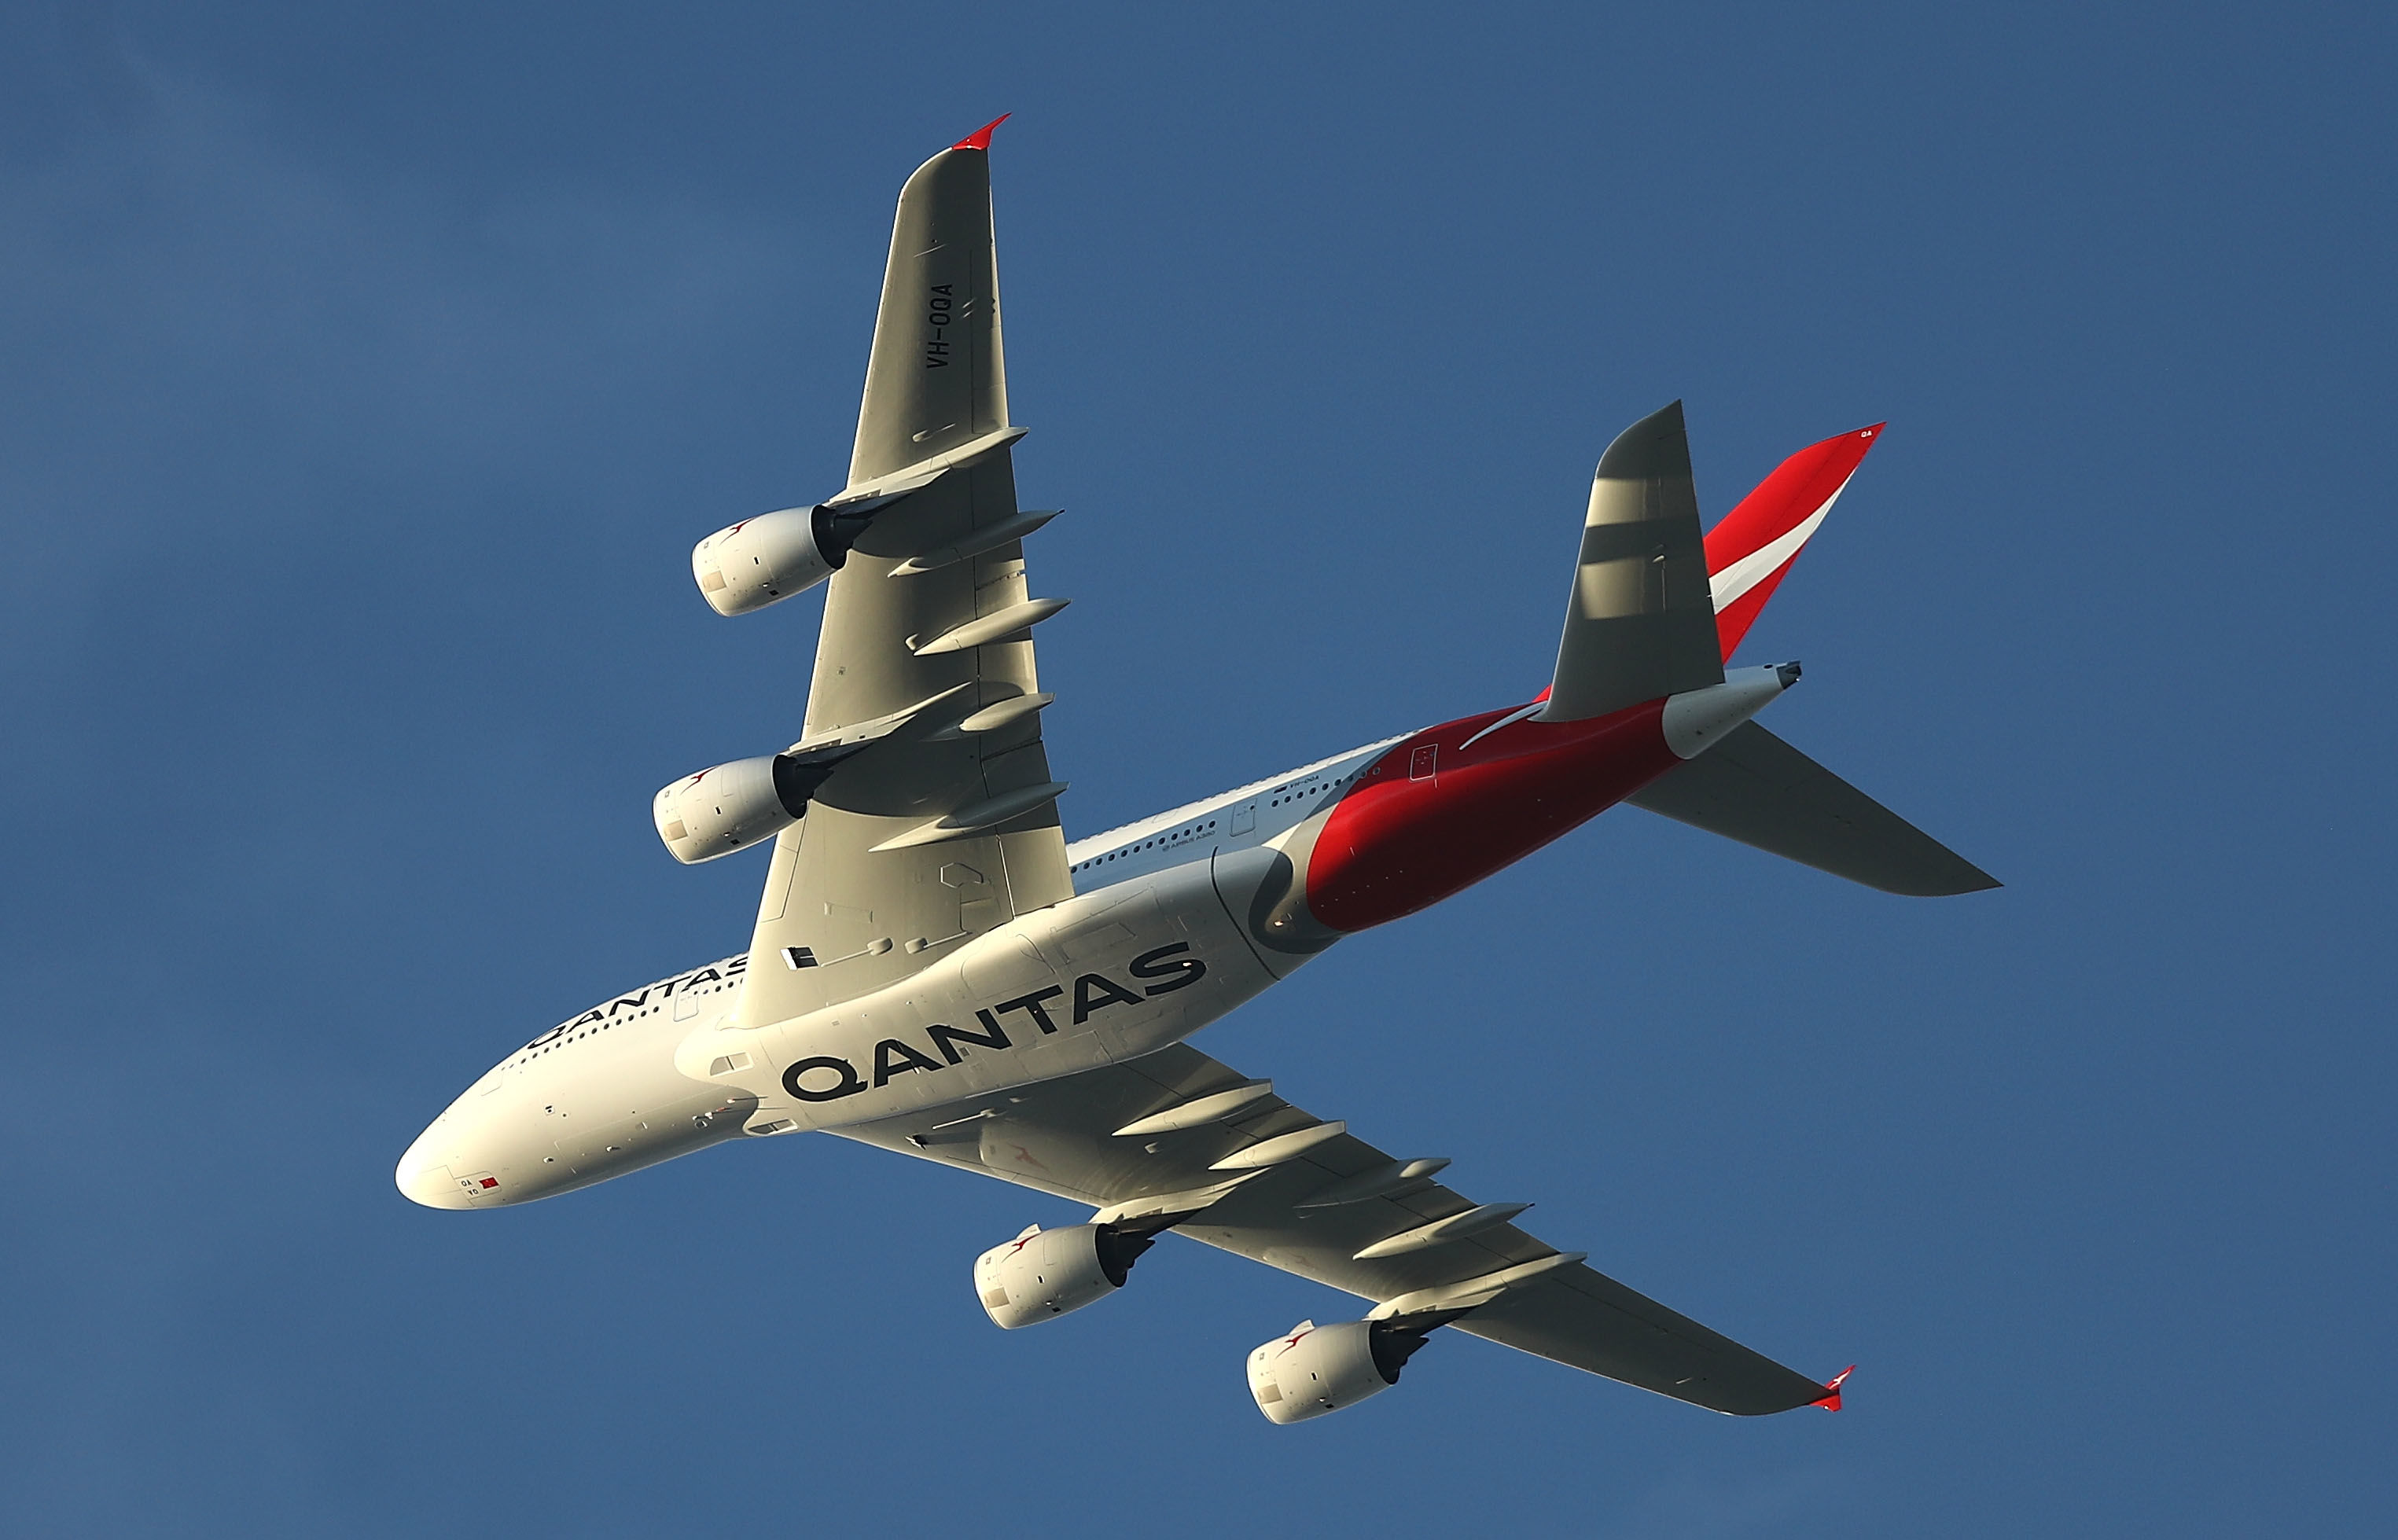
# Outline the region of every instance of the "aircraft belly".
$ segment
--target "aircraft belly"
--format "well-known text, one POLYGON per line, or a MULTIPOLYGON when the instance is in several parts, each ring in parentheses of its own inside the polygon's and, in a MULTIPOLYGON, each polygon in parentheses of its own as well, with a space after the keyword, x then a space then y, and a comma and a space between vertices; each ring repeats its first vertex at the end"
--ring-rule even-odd
POLYGON ((759 1099, 751 1127, 787 1123, 789 1131, 840 1127, 1088 1070, 1169 1047, 1275 982, 1234 924, 1203 859, 1022 915, 906 980, 819 1011, 759 1028, 710 1028, 687 1036, 676 1055, 677 1069, 694 1078, 743 1090, 759 1099))
POLYGON ((705 1120, 719 1099, 707 1089, 685 1083, 676 1094, 641 1096, 642 1107, 611 1117, 628 1098, 617 1097, 611 1103, 594 1103, 591 1115, 569 1120, 569 1131, 553 1143, 559 1164, 575 1178, 600 1179, 672 1158, 724 1136, 705 1120))

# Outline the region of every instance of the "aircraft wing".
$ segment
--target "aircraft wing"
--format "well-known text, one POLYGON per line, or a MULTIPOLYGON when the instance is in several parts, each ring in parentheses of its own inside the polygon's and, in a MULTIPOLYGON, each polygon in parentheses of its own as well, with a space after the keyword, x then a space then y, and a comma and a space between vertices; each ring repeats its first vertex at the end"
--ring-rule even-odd
POLYGON ((1480 1205, 1422 1174, 1407 1178, 1408 1163, 1296 1107, 1185 1043, 1133 1061, 886 1120, 833 1131, 842 1136, 1094 1205, 1103 1222, 1206 1208, 1175 1228, 1183 1235, 1376 1302, 1381 1315, 1473 1308, 1453 1323, 1458 1330, 1705 1408, 1747 1416, 1825 1401, 1828 1388, 1650 1299, 1506 1221, 1515 1205, 1480 1205), (1380 1186, 1384 1194, 1339 1202, 1352 1192, 1380 1186), (1160 1127, 1194 1117, 1205 1119, 1181 1128, 1160 1127))
POLYGON ((900 196, 847 487, 818 510, 864 522, 829 587, 802 740, 834 757, 865 735, 871 746, 844 759, 812 794, 805 815, 778 837, 760 907, 742 1018, 751 1024, 777 1021, 883 986, 925 966, 971 935, 1071 896, 1071 884, 1041 729, 1031 626, 1064 605, 1031 595, 1019 536, 1041 519, 1017 508, 1003 352, 985 131, 927 162, 905 184, 900 196))

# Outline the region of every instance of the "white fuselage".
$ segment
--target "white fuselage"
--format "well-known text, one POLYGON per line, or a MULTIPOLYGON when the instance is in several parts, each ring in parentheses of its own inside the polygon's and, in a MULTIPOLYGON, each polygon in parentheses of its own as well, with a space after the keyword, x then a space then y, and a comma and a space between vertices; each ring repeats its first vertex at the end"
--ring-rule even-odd
POLYGON ((1317 816, 1393 738, 1070 845, 1075 896, 967 941, 901 983, 786 1022, 745 1024, 736 1011, 750 958, 735 957, 659 981, 588 1010, 510 1054, 460 1095, 409 1147, 395 1174, 403 1192, 419 1202, 445 1208, 501 1207, 586 1185, 729 1139, 845 1126, 1085 1070, 1167 1047, 1233 1009, 1313 956, 1257 945, 1244 929, 1260 851, 1317 816))

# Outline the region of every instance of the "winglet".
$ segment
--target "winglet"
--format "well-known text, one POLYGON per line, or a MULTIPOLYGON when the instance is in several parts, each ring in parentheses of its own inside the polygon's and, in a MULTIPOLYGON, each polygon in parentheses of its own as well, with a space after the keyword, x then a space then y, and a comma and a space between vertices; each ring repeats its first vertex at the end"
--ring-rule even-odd
POLYGON ((1004 114, 952 146, 953 150, 988 152, 993 131, 999 125, 1006 120, 1012 114, 1004 114))
POLYGON ((1841 1386, 1857 1367, 1853 1364, 1841 1372, 1825 1384, 1826 1395, 1810 1403, 1831 1412, 1839 1412, 1842 1406, 1841 1386))

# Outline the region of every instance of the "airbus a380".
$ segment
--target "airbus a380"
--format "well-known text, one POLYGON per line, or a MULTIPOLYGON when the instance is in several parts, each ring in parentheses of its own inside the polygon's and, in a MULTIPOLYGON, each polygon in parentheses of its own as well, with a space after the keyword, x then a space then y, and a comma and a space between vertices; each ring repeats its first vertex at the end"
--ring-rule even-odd
POLYGON ((1879 436, 1877 424, 1796 453, 1712 529, 1703 534, 1678 402, 1625 429, 1596 463, 1551 683, 1532 700, 1392 737, 1070 845, 1044 743, 1032 634, 1067 601, 1033 596, 1022 543, 1054 516, 1017 504, 987 165, 993 124, 923 164, 901 190, 847 487, 823 502, 743 520, 696 544, 694 577, 715 611, 740 617, 821 584, 826 607, 802 738, 784 751, 707 769, 658 792, 653 816, 668 851, 688 864, 774 842, 748 951, 613 997, 536 1038, 482 1075, 411 1144, 395 1174, 405 1196, 438 1209, 501 1208, 580 1188, 717 1144, 823 1131, 1089 1205, 1085 1224, 1026 1230, 974 1261, 974 1295, 1002 1328, 1043 1322, 1112 1293, 1157 1236, 1170 1230, 1362 1297, 1371 1307, 1345 1324, 1301 1323, 1247 1356, 1247 1386, 1263 1414, 1284 1424, 1344 1408, 1395 1385, 1408 1358, 1445 1326, 1696 1405, 1740 1415, 1840 1404, 1840 1385, 1791 1370, 1642 1295, 1516 1225, 1524 1202, 1476 1202, 1438 1180, 1448 1160, 1391 1154, 1185 1040, 1354 933, 1416 913, 1625 801, 1890 892, 1932 896, 1996 887, 1993 880, 1751 720, 1799 678, 1796 663, 1728 667, 1736 646, 1879 436))

